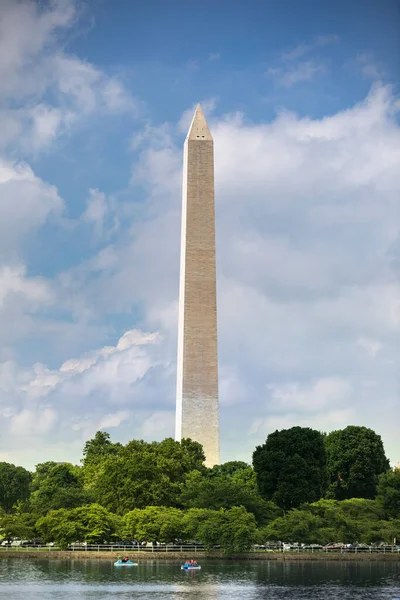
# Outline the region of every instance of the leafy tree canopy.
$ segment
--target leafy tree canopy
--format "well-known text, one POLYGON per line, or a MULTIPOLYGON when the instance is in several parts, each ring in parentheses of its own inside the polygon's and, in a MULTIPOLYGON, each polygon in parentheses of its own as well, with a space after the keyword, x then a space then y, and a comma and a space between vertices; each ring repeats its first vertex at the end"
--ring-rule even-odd
POLYGON ((29 540, 33 538, 35 533, 35 529, 29 514, 8 514, 4 512, 0 512, 0 537, 10 541, 15 538, 25 540, 29 540))
POLYGON ((177 508, 158 507, 152 506, 144 509, 135 509, 127 513, 123 518, 125 526, 124 535, 125 539, 135 539, 139 541, 150 541, 167 543, 171 543, 182 538, 183 528, 182 522, 183 516, 183 512, 177 508))
POLYGON ((276 506, 268 502, 261 498, 255 489, 252 482, 247 483, 239 478, 220 475, 215 475, 212 477, 205 477, 198 471, 189 473, 182 488, 182 493, 180 497, 180 501, 185 508, 204 508, 216 510, 223 508, 231 508, 235 506, 243 506, 249 512, 253 514, 259 524, 264 524, 276 517, 279 510, 276 506))
POLYGON ((400 516, 400 468, 398 467, 380 475, 378 486, 378 499, 385 511, 386 516, 395 518, 400 516))
POLYGON ((294 427, 287 430, 276 431, 269 435, 264 445, 258 446, 253 454, 253 464, 257 479, 257 483, 260 494, 267 500, 271 500, 285 510, 299 506, 303 503, 316 501, 324 495, 326 487, 326 453, 322 434, 310 428, 294 427))
POLYGON ((5 462, 0 462, 0 508, 7 513, 11 512, 14 506, 20 501, 25 501, 29 498, 30 492, 30 486, 32 477, 31 473, 22 467, 5 462))
POLYGON ((257 533, 256 522, 254 516, 246 511, 244 507, 233 507, 230 509, 221 509, 217 511, 212 511, 207 514, 205 518, 199 518, 197 525, 197 531, 194 531, 196 539, 200 540, 207 549, 212 549, 216 545, 220 545, 225 553, 244 552, 248 551, 255 542, 257 538, 257 533))
POLYGON ((69 463, 46 463, 37 467, 34 479, 34 487, 37 488, 33 492, 30 499, 30 504, 32 512, 38 515, 43 515, 52 510, 56 510, 62 508, 74 508, 90 502, 90 495, 83 488, 83 483, 79 468, 69 463))
POLYGON ((159 442, 148 443, 143 441, 133 440, 119 450, 118 454, 104 459, 93 488, 96 500, 110 510, 122 514, 135 508, 144 508, 148 506, 178 506, 181 486, 188 472, 195 470, 206 472, 203 463, 205 458, 201 445, 188 439, 183 439, 180 443, 175 441, 171 437, 159 442))
POLYGON ((40 518, 36 524, 37 529, 44 538, 48 541, 54 541, 64 548, 76 541, 84 541, 94 544, 98 544, 111 541, 115 537, 119 537, 122 529, 122 523, 120 518, 106 510, 105 508, 97 504, 92 504, 73 509, 60 509, 51 511, 45 516, 40 518))
POLYGON ((86 442, 83 451, 83 457, 82 461, 83 467, 83 474, 86 486, 89 488, 94 485, 98 474, 105 459, 116 456, 123 447, 121 443, 115 443, 111 442, 109 433, 102 431, 98 431, 93 439, 86 442))
POLYGON ((389 462, 386 457, 381 437, 369 428, 357 426, 349 426, 342 430, 333 431, 325 437, 325 441, 327 456, 327 468, 329 484, 327 493, 327 497, 342 500, 352 498, 366 498, 371 499, 376 498, 379 475, 389 470, 389 462))

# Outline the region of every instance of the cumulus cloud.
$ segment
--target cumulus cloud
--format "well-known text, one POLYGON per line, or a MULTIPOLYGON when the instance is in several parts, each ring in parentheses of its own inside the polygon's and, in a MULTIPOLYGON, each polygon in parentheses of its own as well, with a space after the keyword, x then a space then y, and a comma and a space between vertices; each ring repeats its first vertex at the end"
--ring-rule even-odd
MULTIPOLYGON (((5 433, 2 439, 9 451, 17 448, 23 440, 31 439, 38 443, 45 443, 45 439, 56 436, 60 443, 70 440, 72 444, 78 440, 81 444, 99 429, 118 428, 124 423, 133 435, 151 437, 151 423, 156 424, 158 412, 154 411, 150 393, 141 394, 142 385, 151 387, 152 383, 163 377, 161 371, 166 371, 168 366, 163 360, 161 351, 162 341, 158 333, 144 333, 138 330, 129 330, 123 335, 115 346, 106 346, 77 358, 65 361, 59 369, 50 369, 39 362, 29 369, 20 368, 13 360, 0 363, 0 411, 5 433)), ((164 422, 157 425, 157 430, 173 419, 173 409, 165 399, 164 422)), ((75 454, 74 461, 80 457, 75 454)))
POLYGON ((48 147, 59 135, 69 133, 72 127, 94 113, 112 113, 129 112, 136 115, 137 102, 126 89, 120 78, 108 75, 90 63, 63 51, 63 39, 80 15, 79 5, 73 0, 55 1, 45 6, 29 0, 18 1, 6 0, 2 4, 2 16, 0 24, 0 77, 2 84, 0 91, 0 149, 11 149, 16 147, 25 153, 30 154, 48 147))
MULTIPOLYGON (((29 0, 14 1, 6 0, 1 5, 0 34, 0 157, 0 283, 1 287, 0 322, 1 358, 14 355, 13 345, 23 338, 27 340, 35 336, 57 338, 63 331, 66 347, 79 328, 75 326, 83 319, 75 314, 70 322, 71 293, 61 297, 56 281, 32 276, 30 269, 31 249, 40 245, 39 238, 45 226, 66 226, 66 206, 56 187, 37 175, 27 161, 38 157, 38 152, 48 147, 89 117, 126 112, 135 113, 136 103, 118 77, 110 76, 90 63, 64 52, 65 37, 81 15, 82 7, 73 0, 55 1, 45 4, 29 0)), ((101 192, 94 190, 89 192, 89 198, 84 220, 92 224, 95 235, 108 237, 118 226, 113 209, 113 198, 104 196, 104 209, 101 192)), ((90 330, 85 323, 80 322, 81 331, 77 337, 90 330)), ((53 249, 49 248, 47 254, 51 256, 53 249)))
MULTIPOLYGON (((400 131, 397 119, 399 103, 390 87, 375 85, 363 102, 318 120, 282 111, 270 123, 252 123, 241 113, 216 116, 216 99, 208 101, 209 122, 215 142, 218 294, 222 459, 249 459, 252 451, 273 429, 297 425, 311 426, 326 431, 351 424, 369 425, 381 434, 392 461, 399 460, 397 361, 399 342, 399 237, 400 131)), ((116 202, 114 194, 91 188, 80 222, 91 226, 97 236, 97 250, 87 259, 51 279, 31 274, 25 247, 30 238, 66 210, 57 189, 38 177, 30 166, 3 153, 0 163, 0 339, 0 416, 2 431, 14 432, 2 437, 1 454, 27 465, 19 446, 30 435, 36 452, 29 460, 77 460, 84 441, 100 428, 110 428, 121 441, 143 436, 149 439, 173 435, 182 163, 182 133, 186 133, 193 106, 176 123, 148 124, 131 139, 137 158, 131 168, 130 187, 116 202), (51 358, 24 367, 14 355, 19 342, 34 339, 43 346, 51 329, 53 336, 48 346, 51 358), (110 241, 110 231, 119 233, 110 241)), ((0 51, 1 95, 0 120, 0 148, 29 154, 44 148, 91 115, 135 110, 135 103, 119 79, 109 76, 93 64, 66 53, 59 39, 77 19, 77 5, 72 2, 54 2, 43 8, 33 2, 4 3, 2 25, 11 50, 9 56, 0 51)), ((303 68, 303 81, 309 77, 304 66, 325 67, 312 53, 337 39, 321 39, 293 50, 276 66, 293 86, 295 69, 303 68)))
MULTIPOLYGON (((40 227, 52 221, 57 222, 64 211, 64 203, 56 188, 35 175, 30 166, 23 162, 14 162, 2 159, 0 155, 0 339, 1 355, 5 357, 10 354, 13 344, 18 340, 31 334, 37 327, 40 319, 39 315, 44 313, 56 302, 57 296, 54 283, 43 277, 30 275, 26 262, 25 252, 31 241, 36 240, 40 227)), ((44 329, 51 324, 47 322, 44 329)))
MULTIPOLYGON (((325 431, 352 423, 374 427, 383 435, 388 453, 394 461, 399 451, 395 429, 383 415, 376 416, 376 402, 398 417, 396 363, 399 340, 399 285, 393 255, 399 238, 398 201, 400 154, 400 132, 395 116, 399 103, 390 88, 375 86, 366 99, 351 108, 320 119, 300 118, 294 114, 281 113, 269 124, 250 124, 239 114, 210 119, 215 142, 221 417, 224 458, 236 456, 238 434, 243 442, 243 459, 275 425, 309 424, 325 431)), ((117 242, 98 258, 108 266, 94 275, 88 263, 91 281, 81 288, 88 303, 96 302, 97 311, 123 312, 130 303, 139 301, 144 308, 148 325, 165 332, 165 351, 171 361, 175 361, 180 219, 181 148, 175 146, 171 127, 167 138, 144 138, 132 182, 145 188, 149 197, 147 216, 131 228, 129 236, 117 242)))
POLYGON ((23 240, 25 241, 28 235, 40 227, 53 215, 58 215, 64 210, 64 204, 55 187, 45 182, 35 175, 30 166, 25 163, 18 163, 6 161, 0 157, 0 254, 1 258, 16 256, 23 240))
POLYGON ((334 34, 316 36, 311 42, 299 44, 295 47, 282 52, 276 66, 269 68, 266 73, 269 77, 273 79, 277 85, 288 89, 299 83, 309 82, 313 80, 317 75, 326 72, 326 67, 325 63, 317 54, 318 51, 328 45, 339 43, 339 37, 334 34))
POLYGON ((92 224, 97 237, 108 237, 118 229, 119 223, 116 212, 115 201, 112 197, 108 197, 102 191, 95 189, 90 189, 86 209, 82 216, 82 220, 87 223, 92 224))
POLYGON ((281 68, 272 67, 267 70, 268 75, 276 79, 279 84, 280 85, 286 88, 290 88, 297 83, 312 81, 318 73, 324 72, 324 68, 322 64, 318 64, 314 61, 311 60, 302 62, 297 65, 285 69, 281 68))
POLYGON ((280 407, 280 409, 288 412, 294 409, 305 411, 313 412, 329 405, 341 403, 349 398, 353 388, 349 382, 340 378, 329 377, 331 378, 323 378, 306 385, 301 386, 298 382, 279 385, 267 385, 267 389, 270 393, 270 401, 275 408, 280 407))

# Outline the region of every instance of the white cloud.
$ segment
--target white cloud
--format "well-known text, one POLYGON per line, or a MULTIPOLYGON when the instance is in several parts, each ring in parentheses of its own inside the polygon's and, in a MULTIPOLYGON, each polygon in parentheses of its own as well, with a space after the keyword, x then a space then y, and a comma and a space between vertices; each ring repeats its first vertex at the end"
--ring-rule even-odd
MULTIPOLYGON (((23 440, 32 439, 35 443, 45 444, 42 438, 51 439, 56 436, 60 443, 70 440, 73 445, 77 439, 82 443, 99 429, 117 428, 124 424, 138 436, 144 435, 151 439, 156 433, 152 431, 151 422, 159 432, 169 426, 173 412, 170 406, 154 414, 154 401, 149 390, 142 391, 144 377, 148 385, 159 377, 158 369, 165 370, 167 366, 162 358, 160 336, 156 333, 144 333, 137 330, 131 330, 124 333, 115 346, 107 346, 75 359, 68 360, 58 369, 50 369, 39 362, 30 369, 24 369, 11 361, 0 363, 0 411, 3 432, 2 441, 10 449, 16 450, 23 440)), ((31 455, 23 463, 27 464, 36 459, 31 455)), ((162 406, 163 400, 157 399, 157 405, 162 406)), ((78 460, 79 456, 75 454, 72 460, 78 460)))
MULTIPOLYGON (((399 410, 396 404, 396 359, 400 333, 398 280, 393 269, 393 249, 400 235, 398 220, 400 172, 400 131, 394 116, 399 105, 390 88, 376 86, 362 103, 328 117, 312 119, 284 113, 268 124, 251 124, 239 115, 209 119, 215 142, 218 283, 222 446, 225 458, 237 452, 236 436, 257 420, 262 424, 247 442, 243 435, 243 458, 247 459, 253 445, 260 442, 272 426, 306 424, 327 430, 352 423, 370 426, 383 435, 388 454, 394 459, 399 450, 392 419, 376 418, 376 402, 398 417, 399 410), (382 347, 372 364, 364 340, 376 340, 382 347)), ((176 360, 176 301, 178 290, 181 165, 181 148, 175 148, 172 137, 163 130, 155 145, 151 136, 143 139, 139 162, 135 165, 132 182, 145 188, 148 195, 148 211, 141 214, 140 226, 133 225, 129 234, 98 257, 107 266, 82 288, 87 302, 99 311, 122 312, 134 302, 141 302, 150 327, 160 328, 166 335, 164 349, 169 360, 176 360)), ((92 263, 86 267, 93 278, 92 263)), ((175 397, 172 382, 170 401, 175 397)))
POLYGON ((36 176, 26 163, 14 163, 2 160, 0 156, 0 256, 14 256, 19 249, 21 243, 26 240, 27 236, 47 221, 51 215, 58 215, 64 210, 64 205, 55 187, 48 184, 36 176))
POLYGON ((157 343, 158 339, 157 333, 145 334, 137 330, 130 330, 123 334, 116 346, 106 346, 78 358, 69 359, 63 363, 58 371, 51 371, 41 364, 34 365, 33 370, 34 376, 23 389, 26 393, 36 396, 48 395, 51 390, 61 383, 69 381, 73 382, 74 378, 84 373, 86 378, 84 382, 80 381, 80 385, 85 386, 88 391, 107 383, 107 378, 117 369, 122 376, 122 367, 128 384, 143 376, 146 372, 148 367, 147 355, 140 350, 143 347, 157 343), (125 367, 129 361, 125 359, 134 359, 136 364, 129 374, 125 367), (123 352, 127 352, 126 357, 123 352))
POLYGON ((302 43, 291 49, 284 51, 279 58, 277 65, 269 68, 265 73, 274 80, 277 85, 288 89, 299 83, 310 82, 319 74, 324 73, 326 69, 325 61, 318 56, 318 50, 332 44, 336 44, 340 41, 338 36, 334 34, 316 36, 310 43, 302 43))
POLYGON ((130 411, 117 411, 117 412, 104 415, 104 416, 100 421, 98 425, 98 429, 106 429, 110 428, 119 427, 123 421, 126 421, 130 415, 130 411))
POLYGON ((309 82, 313 80, 318 73, 324 73, 324 66, 313 61, 305 61, 287 69, 279 68, 270 68, 267 70, 267 74, 275 79, 278 84, 286 88, 290 88, 294 85, 303 82, 309 82))
POLYGON ((319 413, 309 416, 300 416, 296 413, 269 417, 265 419, 260 418, 255 420, 250 427, 249 433, 260 439, 265 438, 270 433, 276 430, 287 429, 295 426, 306 427, 310 427, 322 432, 327 432, 327 424, 329 430, 341 429, 352 423, 355 412, 351 409, 343 409, 341 410, 328 410, 323 413, 319 413))
MULTIPOLYGON (((58 282, 30 276, 32 247, 36 249, 36 260, 40 245, 38 234, 42 234, 44 225, 66 225, 64 203, 56 187, 39 178, 26 160, 56 141, 90 116, 127 112, 135 113, 136 103, 118 77, 108 75, 91 64, 65 52, 63 46, 64 37, 71 30, 83 10, 74 0, 56 0, 45 4, 29 0, 4 0, 1 7, 0 30, 0 151, 0 337, 2 358, 14 356, 13 345, 23 338, 27 340, 39 336, 44 347, 43 340, 49 337, 57 338, 63 333, 66 352, 72 340, 95 331, 96 327, 84 322, 85 315, 73 314, 73 322, 69 321, 68 312, 73 304, 73 291, 61 296, 58 282)), ((111 197, 105 197, 106 211, 101 215, 101 192, 92 191, 85 217, 92 224, 98 237, 108 237, 118 226, 111 197)))
POLYGON ((315 36, 314 40, 309 43, 304 43, 300 44, 293 48, 289 50, 284 51, 281 56, 281 59, 286 62, 291 62, 299 59, 309 54, 318 48, 333 44, 339 43, 340 39, 338 35, 334 34, 328 34, 324 35, 315 36))
POLYGON ((45 280, 38 277, 26 277, 26 268, 21 265, 13 267, 0 267, 0 312, 8 301, 14 303, 21 299, 29 304, 29 311, 34 311, 43 306, 50 305, 54 300, 54 296, 53 291, 45 280))
POLYGON ((358 66, 365 77, 374 81, 379 81, 383 80, 386 76, 385 70, 381 63, 376 59, 372 53, 365 52, 357 55, 356 60, 358 66))
POLYGON ((54 1, 45 7, 34 1, 24 0, 17 2, 6 0, 2 4, 2 16, 0 24, 0 77, 2 84, 0 91, 0 146, 8 150, 18 149, 27 154, 34 153, 47 147, 62 134, 70 133, 71 128, 90 115, 127 112, 137 114, 137 103, 118 77, 108 75, 90 63, 64 52, 62 46, 63 35, 70 30, 78 17, 78 6, 74 0, 54 1))
MULTIPOLYGON (((399 238, 400 131, 395 117, 399 104, 390 88, 375 86, 364 102, 321 119, 303 118, 284 111, 269 123, 251 123, 240 113, 215 117, 216 98, 203 102, 215 141, 221 416, 223 458, 248 458, 252 450, 272 429, 302 424, 328 430, 352 423, 369 425, 382 434, 390 457, 398 454, 396 369, 399 338, 399 284, 394 268, 399 238)), ((37 457, 43 459, 68 453, 67 439, 75 450, 100 427, 114 427, 116 438, 162 437, 173 433, 179 251, 182 148, 175 145, 175 134, 186 133, 193 107, 175 124, 147 125, 131 142, 139 157, 132 167, 130 190, 125 191, 125 201, 92 188, 81 220, 93 226, 102 245, 97 254, 51 281, 31 276, 20 255, 27 237, 64 210, 57 190, 36 176, 27 164, 3 160, 0 172, 0 250, 6 258, 1 273, 1 335, 7 334, 0 376, 0 407, 3 430, 13 426, 14 439, 4 438, 6 452, 18 458, 19 430, 36 437, 37 457), (13 360, 13 343, 31 331, 41 344, 44 334, 33 327, 31 314, 56 307, 73 313, 71 321, 61 325, 58 335, 63 348, 78 327, 83 350, 63 355, 59 368, 41 361, 25 369, 13 360), (134 323, 138 309, 142 326, 161 335, 130 330, 113 345, 108 345, 113 317, 134 323), (91 323, 105 323, 98 350, 87 332, 91 323), (118 239, 105 246, 108 234, 119 221, 118 239), (50 441, 58 439, 58 450, 50 441)), ((18 98, 0 110, 0 147, 38 151, 92 115, 135 110, 136 105, 118 78, 110 77, 94 65, 65 53, 59 42, 60 31, 67 31, 77 16, 72 3, 56 3, 40 11, 27 2, 5 4, 8 24, 20 21, 10 61, 0 52, 1 73, 8 73, 2 99, 18 98), (24 42, 24 35, 32 28, 35 39, 24 42)), ((329 37, 292 51, 274 69, 286 87, 314 78, 326 65, 311 52, 337 40, 329 37)))
POLYGON ((57 0, 51 3, 47 9, 41 6, 36 2, 26 1, 2 0, 2 17, 0 23, 0 78, 2 82, 0 95, 8 97, 25 96, 36 93, 38 89, 37 73, 36 68, 45 47, 54 44, 56 33, 71 27, 76 16, 75 2, 71 0, 57 0))
POLYGON ((148 438, 157 437, 157 439, 162 439, 166 437, 170 437, 173 435, 175 422, 175 416, 174 411, 154 411, 149 417, 145 419, 141 427, 142 435, 148 438))
POLYGON ((126 90, 121 82, 115 77, 108 77, 91 63, 85 62, 75 57, 59 54, 48 60, 47 68, 55 80, 55 85, 64 98, 72 100, 72 105, 85 114, 90 113, 97 109, 113 112, 129 111, 136 110, 136 103, 126 90))
POLYGON ((382 344, 377 340, 372 339, 363 337, 360 337, 357 341, 357 343, 362 349, 366 351, 371 358, 375 358, 382 349, 382 344))
POLYGON ((11 435, 22 439, 32 436, 32 432, 34 432, 35 436, 40 436, 50 432, 57 419, 57 415, 56 411, 46 406, 39 405, 35 410, 23 409, 19 413, 10 415, 9 431, 11 435))
MULTIPOLYGON (((57 222, 64 210, 64 204, 58 193, 57 189, 36 176, 30 167, 25 163, 17 163, 3 160, 0 156, 0 346, 4 357, 10 354, 9 350, 16 341, 32 333, 39 323, 39 314, 45 312, 57 302, 57 292, 53 283, 44 278, 30 275, 27 265, 24 251, 32 240, 37 239, 37 234, 41 227, 52 220, 57 222)), ((44 329, 50 325, 48 321, 42 325, 44 329)))
POLYGON ((116 212, 115 200, 111 197, 107 197, 102 191, 95 189, 90 189, 87 201, 87 206, 82 216, 83 221, 93 225, 96 236, 100 237, 104 236, 108 237, 118 229, 119 225, 119 221, 116 212))
POLYGON ((302 385, 297 382, 280 385, 267 384, 267 389, 269 393, 268 403, 283 412, 289 412, 296 409, 307 412, 314 412, 330 405, 337 405, 347 401, 351 395, 352 389, 351 383, 338 377, 329 377, 310 382, 312 384, 302 385))

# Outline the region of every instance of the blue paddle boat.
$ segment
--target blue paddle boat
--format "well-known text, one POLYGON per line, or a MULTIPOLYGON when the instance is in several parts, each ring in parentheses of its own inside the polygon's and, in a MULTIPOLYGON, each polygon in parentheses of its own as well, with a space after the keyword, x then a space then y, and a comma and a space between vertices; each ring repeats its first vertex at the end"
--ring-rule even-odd
POLYGON ((192 571, 201 569, 201 566, 196 563, 192 564, 188 563, 185 563, 185 564, 181 566, 181 570, 192 571))
POLYGON ((129 567, 138 566, 138 563, 137 563, 130 561, 132 560, 124 561, 120 559, 114 563, 114 566, 119 567, 129 567))

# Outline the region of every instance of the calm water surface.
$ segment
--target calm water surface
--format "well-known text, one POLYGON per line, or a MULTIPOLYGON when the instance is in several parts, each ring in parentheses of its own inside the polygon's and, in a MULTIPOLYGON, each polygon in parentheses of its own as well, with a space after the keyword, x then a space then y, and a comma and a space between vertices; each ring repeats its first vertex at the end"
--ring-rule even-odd
POLYGON ((203 562, 201 572, 183 572, 176 563, 152 562, 141 562, 138 567, 126 568, 115 568, 111 562, 95 560, 78 561, 11 559, 0 559, 0 598, 10 598, 14 600, 70 600, 118 599, 189 600, 240 600, 323 600, 385 600, 400 599, 400 563, 305 563, 255 562, 237 563, 203 562))

